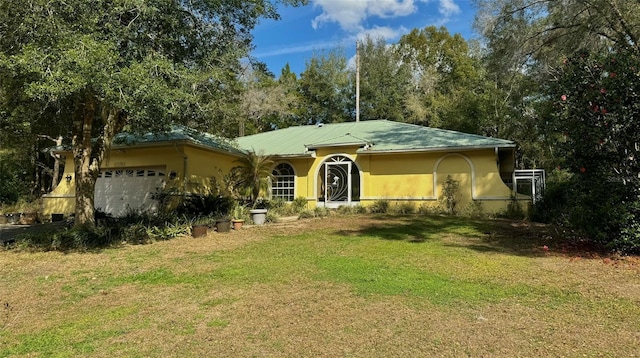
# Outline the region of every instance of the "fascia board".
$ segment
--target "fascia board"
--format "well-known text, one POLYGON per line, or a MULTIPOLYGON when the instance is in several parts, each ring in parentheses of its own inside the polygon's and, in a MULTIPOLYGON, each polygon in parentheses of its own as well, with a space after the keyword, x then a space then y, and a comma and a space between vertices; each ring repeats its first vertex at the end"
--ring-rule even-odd
POLYGON ((388 154, 411 153, 436 152, 458 151, 471 150, 487 149, 502 148, 515 148, 515 144, 511 144, 507 145, 503 145, 469 146, 447 147, 430 148, 410 149, 384 150, 369 150, 359 149, 356 154, 388 154))

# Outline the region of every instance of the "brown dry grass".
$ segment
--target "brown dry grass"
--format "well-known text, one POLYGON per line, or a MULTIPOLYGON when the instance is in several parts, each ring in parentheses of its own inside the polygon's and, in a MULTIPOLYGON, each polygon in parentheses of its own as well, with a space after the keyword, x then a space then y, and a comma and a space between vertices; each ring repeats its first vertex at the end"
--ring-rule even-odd
MULTIPOLYGON (((533 287, 569 292, 569 298, 548 302, 520 297, 510 297, 500 300, 439 305, 410 295, 360 295, 348 284, 314 278, 312 267, 299 267, 309 272, 268 280, 218 279, 216 273, 245 250, 296 235, 309 235, 313 237, 352 236, 380 232, 391 225, 405 225, 407 219, 350 215, 249 228, 227 234, 212 234, 202 239, 184 238, 142 246, 129 246, 89 253, 56 253, 0 252, 0 301, 4 305, 0 322, 0 355, 86 355, 99 357, 126 356, 309 356, 320 357, 353 356, 363 357, 378 356, 640 356, 640 272, 637 258, 604 257, 578 252, 541 251, 540 246, 549 239, 543 228, 504 222, 482 223, 483 235, 441 234, 442 245, 474 251, 481 263, 477 269, 489 275, 502 271, 499 279, 508 284, 526 283, 533 287), (162 278, 144 276, 139 280, 130 278, 156 271, 162 278), (171 281, 171 275, 189 277, 184 281, 171 281), (491 262, 505 263, 504 270, 491 266, 491 262), (519 235, 509 242, 507 235, 519 235)), ((447 264, 462 276, 476 273, 462 271, 474 262, 453 257, 447 264)), ((426 268, 445 269, 436 263, 418 263, 426 268)))

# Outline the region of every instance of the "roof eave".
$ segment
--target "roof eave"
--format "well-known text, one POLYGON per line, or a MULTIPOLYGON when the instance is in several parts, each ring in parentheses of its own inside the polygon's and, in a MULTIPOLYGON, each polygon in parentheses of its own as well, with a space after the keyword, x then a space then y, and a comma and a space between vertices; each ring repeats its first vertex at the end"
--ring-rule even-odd
POLYGON ((304 158, 311 158, 315 157, 315 153, 313 152, 308 152, 310 153, 306 153, 286 154, 273 154, 272 156, 279 159, 285 159, 304 158))
POLYGON ((364 142, 346 142, 348 143, 344 143, 322 144, 315 144, 305 145, 306 149, 313 150, 323 148, 344 147, 352 147, 356 146, 360 147, 368 144, 370 143, 364 142))
POLYGON ((517 146, 514 144, 503 144, 501 145, 493 145, 471 146, 442 147, 425 148, 405 149, 399 149, 381 150, 370 149, 368 150, 360 149, 356 152, 359 154, 385 154, 408 153, 437 152, 457 151, 474 150, 486 149, 503 148, 514 148, 517 146))
MULTIPOLYGON (((158 147, 181 144, 184 145, 189 145, 198 148, 238 157, 242 157, 245 152, 243 149, 236 149, 233 151, 221 148, 218 148, 202 144, 190 139, 175 139, 171 140, 167 140, 151 142, 143 142, 128 144, 115 144, 111 145, 110 150, 136 149, 141 148, 149 148, 158 147)), ((56 148, 51 151, 58 154, 68 154, 72 152, 72 148, 64 148, 58 149, 56 148)))

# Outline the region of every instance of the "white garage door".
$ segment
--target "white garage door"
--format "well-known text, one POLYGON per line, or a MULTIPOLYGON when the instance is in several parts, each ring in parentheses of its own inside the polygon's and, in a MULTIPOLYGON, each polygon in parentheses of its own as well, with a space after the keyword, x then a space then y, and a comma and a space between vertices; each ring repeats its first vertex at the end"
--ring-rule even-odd
POLYGON ((147 211, 156 209, 156 202, 152 198, 153 193, 164 187, 165 179, 165 172, 164 168, 117 168, 102 171, 97 179, 95 189, 95 207, 114 216, 121 216, 131 209, 147 211))

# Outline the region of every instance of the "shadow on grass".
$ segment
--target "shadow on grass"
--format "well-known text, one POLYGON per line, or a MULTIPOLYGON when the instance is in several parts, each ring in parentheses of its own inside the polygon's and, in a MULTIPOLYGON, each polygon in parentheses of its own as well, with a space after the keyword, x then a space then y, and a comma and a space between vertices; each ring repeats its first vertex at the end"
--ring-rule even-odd
POLYGON ((430 241, 440 241, 443 246, 464 248, 484 253, 505 253, 523 256, 537 257, 551 254, 549 247, 561 247, 560 243, 553 239, 552 228, 546 225, 503 219, 478 219, 449 216, 430 216, 418 215, 396 216, 387 215, 376 217, 375 221, 351 230, 340 230, 335 232, 336 235, 351 236, 374 237, 382 240, 403 241, 420 244, 430 241))
POLYGON ((380 223, 367 225, 358 229, 342 230, 335 232, 336 235, 345 236, 362 236, 373 237, 385 240, 404 241, 415 243, 421 243, 431 239, 431 233, 424 230, 425 229, 408 218, 390 217, 380 217, 380 223))
POLYGON ((335 234, 349 236, 365 236, 374 237, 385 240, 404 241, 415 243, 421 243, 432 240, 438 240, 444 235, 456 235, 469 238, 477 238, 480 233, 477 221, 470 219, 457 217, 439 216, 409 215, 396 216, 392 215, 381 215, 379 216, 374 216, 376 222, 356 229, 337 231, 335 234))
POLYGON ((107 248, 121 247, 123 244, 121 240, 115 240, 110 242, 102 241, 91 242, 90 245, 80 244, 82 240, 76 241, 74 236, 69 234, 71 227, 68 222, 60 222, 15 226, 4 226, 0 227, 0 246, 3 250, 12 251, 41 252, 56 251, 64 254, 77 253, 101 253, 107 248))

